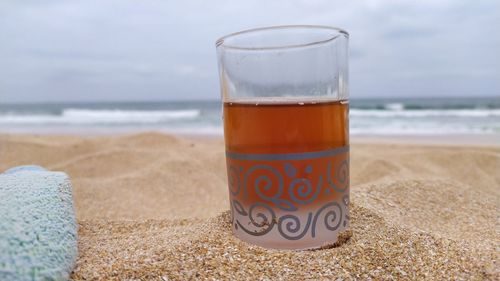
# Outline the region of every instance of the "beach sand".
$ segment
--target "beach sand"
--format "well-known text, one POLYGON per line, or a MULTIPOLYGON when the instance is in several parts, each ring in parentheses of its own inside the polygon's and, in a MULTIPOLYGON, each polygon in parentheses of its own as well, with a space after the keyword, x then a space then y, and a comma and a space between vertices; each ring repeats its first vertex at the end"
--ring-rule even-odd
POLYGON ((249 245, 233 237, 230 232, 223 140, 215 138, 199 138, 177 137, 156 133, 144 133, 135 135, 86 137, 56 136, 0 135, 0 171, 16 165, 37 164, 49 169, 67 172, 72 178, 79 229, 79 257, 72 278, 76 280, 95 280, 112 279, 123 280, 250 279, 297 280, 310 279, 427 279, 500 280, 500 147, 470 146, 420 145, 407 143, 355 142, 351 143, 351 196, 352 238, 336 248, 312 251, 275 251, 249 245))

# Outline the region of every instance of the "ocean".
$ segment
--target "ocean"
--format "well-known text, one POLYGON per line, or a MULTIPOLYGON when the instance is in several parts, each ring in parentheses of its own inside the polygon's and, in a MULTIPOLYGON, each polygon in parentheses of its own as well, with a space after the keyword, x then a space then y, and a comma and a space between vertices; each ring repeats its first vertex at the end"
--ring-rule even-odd
MULTIPOLYGON (((45 134, 49 133, 70 134, 102 134, 145 131, 160 131, 179 134, 223 135, 220 101, 170 101, 168 102, 120 102, 86 103, 30 104, 0 104, 0 133, 34 133, 45 134)), ((491 98, 401 99, 350 99, 350 131, 352 135, 432 135, 455 134, 500 134, 500 97, 491 98)))

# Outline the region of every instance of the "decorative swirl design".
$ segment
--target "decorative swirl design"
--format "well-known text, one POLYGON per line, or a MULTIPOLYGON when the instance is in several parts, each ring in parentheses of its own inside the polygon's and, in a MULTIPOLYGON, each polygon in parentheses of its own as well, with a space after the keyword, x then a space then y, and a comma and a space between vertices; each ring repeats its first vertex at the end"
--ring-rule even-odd
POLYGON ((261 236, 269 233, 277 224, 278 232, 283 238, 290 240, 298 240, 304 237, 310 230, 312 239, 316 237, 317 225, 318 221, 322 218, 324 227, 330 231, 337 231, 342 224, 345 228, 350 218, 346 215, 343 221, 343 210, 340 204, 336 202, 330 202, 318 209, 315 214, 308 212, 306 221, 301 221, 300 217, 292 214, 283 215, 277 220, 276 214, 270 206, 264 203, 257 203, 250 206, 249 211, 245 211, 244 207, 237 201, 233 199, 231 211, 249 219, 248 225, 254 226, 250 228, 240 221, 237 217, 233 215, 235 220, 234 227, 242 230, 248 234, 254 236, 261 236), (257 212, 258 208, 263 210, 257 212), (302 227, 303 222, 304 226, 302 227))
POLYGON ((309 229, 309 227, 311 223, 312 213, 309 213, 308 216, 306 224, 303 229, 302 232, 298 233, 301 227, 301 223, 299 217, 292 215, 287 215, 281 216, 278 222, 278 230, 281 235, 285 238, 289 240, 296 240, 300 239, 305 236, 309 229), (299 234, 295 236, 294 236, 287 234, 283 229, 283 225, 285 225, 286 231, 289 233, 293 234, 297 233, 299 234), (290 220, 289 221, 285 223, 286 220, 290 220))
POLYGON ((236 220, 237 225, 244 231, 249 234, 255 236, 261 236, 266 234, 271 231, 276 223, 276 216, 274 211, 267 204, 261 203, 256 203, 250 207, 248 214, 251 224, 255 227, 259 229, 253 231, 248 229, 243 226, 239 220, 236 220), (268 214, 261 212, 254 213, 257 207, 261 207, 265 209, 268 214), (259 222, 255 219, 259 218, 261 221, 259 222))
POLYGON ((342 188, 335 184, 334 179, 332 179, 332 164, 331 162, 328 163, 327 172, 327 181, 330 187, 334 189, 336 191, 342 193, 346 191, 349 185, 348 184, 348 164, 347 160, 343 160, 339 166, 337 168, 335 173, 333 173, 335 176, 337 180, 343 187, 344 188, 342 188))
POLYGON ((232 200, 232 204, 233 208, 241 215, 246 216, 249 214, 244 210, 244 208, 241 203, 236 200, 232 200))
POLYGON ((288 193, 291 199, 295 202, 299 204, 304 204, 302 205, 308 204, 316 200, 321 190, 322 185, 323 181, 322 180, 322 176, 320 175, 315 189, 313 189, 312 185, 310 180, 302 178, 294 179, 290 184, 288 189, 288 193))
POLYGON ((338 167, 336 172, 337 178, 340 184, 346 185, 349 178, 348 171, 348 162, 345 158, 338 167))
POLYGON ((274 203, 277 207, 283 210, 290 211, 296 211, 297 207, 293 205, 290 201, 281 198, 283 193, 284 187, 284 181, 283 177, 280 172, 276 168, 269 165, 264 165, 256 165, 252 167, 245 173, 244 180, 244 193, 245 199, 248 195, 248 185, 249 177, 254 173, 262 173, 262 171, 269 171, 275 178, 277 182, 277 192, 271 196, 266 195, 264 192, 272 189, 273 185, 273 181, 270 176, 266 174, 262 174, 257 177, 253 182, 252 186, 259 197, 264 200, 274 203))
POLYGON ((312 224, 311 234, 313 238, 315 237, 316 233, 316 225, 320 215, 324 210, 331 207, 335 207, 338 208, 338 213, 334 210, 330 210, 324 214, 324 224, 327 229, 331 231, 335 231, 336 230, 340 227, 342 220, 342 209, 340 205, 336 202, 330 202, 319 209, 316 213, 313 219, 312 224), (334 223, 337 219, 338 217, 338 221, 335 225, 334 223))
POLYGON ((234 217, 235 219, 234 213, 234 209, 232 200, 229 201, 230 205, 230 217, 231 225, 235 224, 234 223, 234 217))
POLYGON ((301 201, 300 199, 296 197, 293 191, 297 187, 296 191, 297 191, 299 197, 306 197, 312 193, 313 189, 311 183, 312 182, 308 179, 302 178, 298 178, 293 180, 290 184, 290 186, 289 191, 290 195, 294 201, 300 203, 301 201))
POLYGON ((278 199, 282 195, 283 191, 283 177, 279 171, 273 166, 260 164, 261 165, 256 165, 247 170, 244 176, 244 194, 246 198, 248 195, 248 179, 256 170, 259 173, 264 173, 261 171, 270 171, 277 181, 277 193, 270 197, 264 194, 262 190, 266 191, 270 190, 273 185, 273 181, 268 175, 264 174, 259 175, 255 180, 252 185, 255 189, 256 193, 264 200, 273 201, 273 199, 278 199), (262 182, 264 184, 262 187, 262 182))
POLYGON ((233 196, 237 196, 239 194, 241 187, 239 172, 237 167, 233 165, 230 165, 228 169, 228 174, 229 190, 233 196))
POLYGON ((317 238, 321 240, 335 239, 338 231, 347 228, 350 220, 348 208, 349 204, 349 170, 348 147, 343 147, 333 150, 283 154, 257 154, 227 153, 228 159, 228 175, 232 224, 236 232, 243 235, 261 236, 269 234, 269 239, 300 240, 306 237, 317 238), (319 206, 318 197, 328 201, 319 206))

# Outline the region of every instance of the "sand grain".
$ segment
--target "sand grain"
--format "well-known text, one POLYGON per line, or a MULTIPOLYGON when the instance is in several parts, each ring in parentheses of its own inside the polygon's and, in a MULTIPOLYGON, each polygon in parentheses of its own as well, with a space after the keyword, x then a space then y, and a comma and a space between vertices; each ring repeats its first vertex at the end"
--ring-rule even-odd
POLYGON ((323 279, 362 279, 439 280, 450 279, 473 280, 500 280, 500 234, 500 149, 484 147, 432 146, 427 145, 354 143, 351 148, 352 237, 339 247, 315 251, 273 251, 246 244, 231 236, 226 211, 228 207, 223 141, 219 139, 181 138, 155 133, 126 136, 81 138, 77 137, 0 135, 0 170, 23 164, 35 164, 67 172, 72 178, 77 215, 79 222, 79 258, 72 277, 76 280, 176 280, 199 279, 248 280, 262 279, 285 280, 323 279))

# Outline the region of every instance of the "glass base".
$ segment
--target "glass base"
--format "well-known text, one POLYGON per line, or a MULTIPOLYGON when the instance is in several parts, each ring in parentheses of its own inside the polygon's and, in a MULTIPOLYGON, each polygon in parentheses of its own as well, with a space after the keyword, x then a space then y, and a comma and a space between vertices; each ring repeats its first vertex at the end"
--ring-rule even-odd
POLYGON ((310 208, 291 212, 273 210, 264 204, 255 204, 246 208, 236 201, 232 203, 232 228, 234 235, 245 242, 267 248, 277 249, 300 250, 325 248, 338 242, 340 235, 349 229, 349 223, 348 196, 346 195, 341 200, 328 202, 314 209, 310 208))

